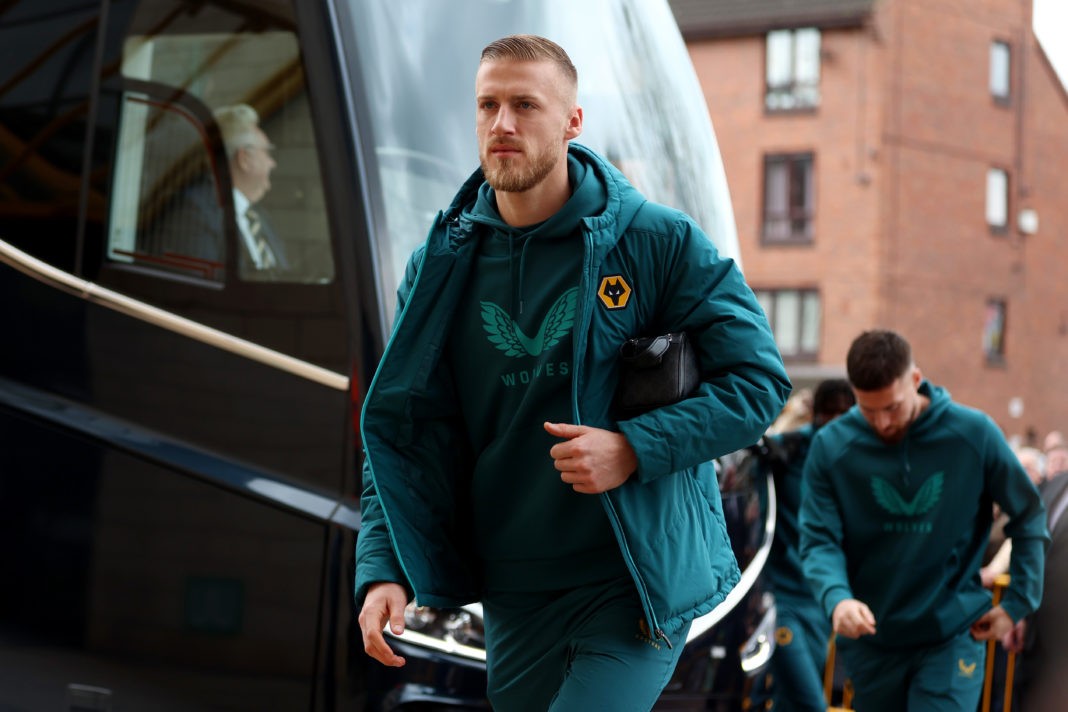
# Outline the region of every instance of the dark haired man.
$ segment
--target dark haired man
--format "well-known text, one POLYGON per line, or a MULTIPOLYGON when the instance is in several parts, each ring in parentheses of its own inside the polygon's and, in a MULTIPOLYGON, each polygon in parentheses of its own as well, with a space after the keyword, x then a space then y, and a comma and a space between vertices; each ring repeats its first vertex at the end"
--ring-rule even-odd
POLYGON ((1044 547, 1048 541, 1044 510, 1039 494, 996 425, 982 412, 953 403, 947 391, 924 381, 906 340, 894 331, 876 330, 862 333, 850 346, 846 369, 858 405, 815 436, 806 465, 801 521, 801 553, 804 572, 838 636, 838 651, 855 688, 857 710, 894 712, 908 710, 975 712, 983 681, 986 640, 999 638, 1041 601, 1044 547), (992 521, 992 501, 1011 517, 1004 530, 1014 541, 1010 567, 1012 581, 999 606, 991 607, 990 593, 982 587, 979 571, 992 521))
POLYGON ((513 36, 486 47, 476 77, 476 125, 482 165, 432 227, 426 245, 412 257, 399 293, 395 331, 365 401, 361 432, 366 453, 356 583, 365 650, 385 665, 404 665, 382 636, 383 627, 402 631, 405 605, 413 598, 423 605, 452 608, 481 598, 485 614, 489 698, 497 711, 649 710, 672 675, 692 620, 720 603, 738 579, 710 459, 755 442, 782 406, 790 387, 763 312, 732 261, 722 259, 692 219, 677 211, 647 202, 614 167, 590 150, 569 143, 582 129, 575 70, 563 49, 541 37, 513 36), (696 346, 702 382, 691 398, 620 421, 611 410, 620 344, 629 337, 686 331, 696 346))
POLYGON ((812 398, 812 421, 798 429, 767 437, 766 454, 761 459, 773 477, 777 503, 777 513, 775 535, 766 570, 771 590, 775 597, 778 622, 775 635, 776 647, 766 676, 755 684, 750 699, 752 709, 763 709, 770 698, 776 712, 823 712, 827 706, 823 695, 822 678, 830 629, 827 619, 804 578, 798 549, 799 539, 798 517, 801 505, 802 473, 812 439, 818 430, 850 409, 856 400, 847 380, 839 378, 824 380, 817 385, 812 398))

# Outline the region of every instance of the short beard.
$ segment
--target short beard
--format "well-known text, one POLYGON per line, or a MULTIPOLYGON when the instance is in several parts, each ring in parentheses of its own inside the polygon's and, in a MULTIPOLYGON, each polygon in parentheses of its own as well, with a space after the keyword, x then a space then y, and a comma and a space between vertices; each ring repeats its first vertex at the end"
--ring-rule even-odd
POLYGON ((512 165, 507 162, 497 162, 495 166, 490 165, 491 158, 488 149, 482 152, 481 163, 486 180, 495 191, 518 193, 528 191, 543 181, 554 169, 559 159, 559 153, 556 146, 547 146, 540 152, 532 156, 526 165, 512 165))

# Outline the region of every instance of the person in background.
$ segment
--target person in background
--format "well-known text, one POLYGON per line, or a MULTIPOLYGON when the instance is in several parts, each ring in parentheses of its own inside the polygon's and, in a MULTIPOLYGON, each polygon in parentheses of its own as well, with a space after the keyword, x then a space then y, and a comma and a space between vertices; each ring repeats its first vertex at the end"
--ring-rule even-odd
MULTIPOLYGON (((220 107, 213 114, 223 141, 228 163, 237 240, 236 250, 238 275, 246 280, 272 280, 290 268, 284 245, 275 233, 267 216, 258 205, 271 188, 271 174, 276 166, 272 153, 274 147, 259 125, 259 116, 255 109, 245 104, 220 107)), ((145 237, 145 248, 150 254, 188 258, 218 270, 224 269, 227 253, 223 198, 219 195, 215 180, 207 172, 202 176, 177 190, 159 222, 145 237)))
POLYGON ((796 389, 792 392, 785 406, 770 428, 768 429, 767 434, 774 434, 793 431, 811 422, 813 411, 813 392, 811 388, 806 387, 796 389))
MULTIPOLYGON (((1051 540, 1045 559, 1044 593, 1042 603, 1032 615, 1017 624, 1011 633, 1002 639, 1002 647, 1022 654, 1018 659, 1020 672, 1016 679, 1016 686, 1019 702, 1018 708, 1027 712, 1058 712, 1063 709, 1068 696, 1068 676, 1064 675, 1068 667, 1068 617, 1064 613, 1063 606, 1068 597, 1068 517, 1064 516, 1068 503, 1068 468, 1063 468, 1043 483, 1040 490, 1048 515, 1048 524, 1051 540)), ((1055 446, 1050 453, 1058 451, 1055 446)))
POLYGON ((483 50, 475 81, 474 107, 481 165, 433 225, 425 245, 412 256, 398 294, 398 314, 391 339, 365 400, 361 432, 365 451, 361 533, 357 544, 355 593, 365 651, 384 665, 403 666, 382 632, 402 633, 407 603, 451 608, 482 600, 490 703, 502 712, 583 710, 648 711, 674 672, 693 618, 712 610, 740 579, 725 527, 712 459, 755 443, 782 407, 791 387, 763 311, 733 261, 722 258, 691 217, 645 200, 620 172, 597 153, 571 142, 584 126, 575 68, 564 50, 546 38, 522 35, 498 39, 483 50), (619 375, 619 347, 628 338, 684 331, 694 345, 702 382, 686 399, 627 418, 612 411, 619 375))
POLYGON ((284 246, 271 227, 266 215, 258 206, 271 187, 270 178, 276 164, 273 155, 274 146, 260 126, 258 113, 245 103, 219 108, 213 113, 226 147, 233 189, 234 210, 240 239, 238 270, 242 276, 260 278, 288 270, 289 264, 284 246))
POLYGON ((1057 435, 1057 438, 1047 437, 1046 441, 1045 458, 1045 474, 1047 479, 1052 479, 1062 472, 1068 471, 1068 444, 1065 443, 1059 432, 1054 431, 1050 436, 1057 435))
POLYGON ((777 510, 775 536, 765 571, 775 599, 778 623, 775 635, 776 645, 767 674, 755 684, 750 699, 750 709, 765 709, 769 701, 775 711, 825 712, 827 705, 823 695, 822 680, 831 628, 828 620, 804 577, 799 552, 798 516, 801 506, 802 472, 813 436, 824 426, 850 409, 856 400, 846 379, 828 379, 819 383, 812 395, 812 421, 796 430, 767 436, 762 463, 772 474, 776 494, 777 510))
POLYGON ((801 515, 801 561, 806 576, 836 635, 839 657, 855 688, 855 707, 866 712, 913 710, 974 712, 978 705, 985 670, 986 640, 1000 638, 1041 601, 1045 546, 1048 541, 1044 509, 1039 494, 993 420, 982 412, 954 403, 947 391, 924 380, 907 341, 894 331, 871 330, 854 339, 847 356, 847 374, 858 405, 816 433, 805 465, 801 515), (993 501, 1010 517, 1004 531, 1014 542, 1010 566, 1012 581, 996 607, 979 579, 980 562, 989 539, 993 501))
MULTIPOLYGON (((1007 522, 1007 517, 995 504, 994 509, 994 524, 992 525, 991 542, 998 542, 992 547, 994 552, 989 561, 984 564, 980 571, 982 583, 987 588, 992 588, 995 580, 999 575, 1008 572, 1012 546, 1011 539, 1004 537, 1004 527, 1007 522)), ((1025 446, 1015 450, 1021 465, 1041 494, 1047 480, 1045 472, 1045 458, 1040 450, 1025 446)))

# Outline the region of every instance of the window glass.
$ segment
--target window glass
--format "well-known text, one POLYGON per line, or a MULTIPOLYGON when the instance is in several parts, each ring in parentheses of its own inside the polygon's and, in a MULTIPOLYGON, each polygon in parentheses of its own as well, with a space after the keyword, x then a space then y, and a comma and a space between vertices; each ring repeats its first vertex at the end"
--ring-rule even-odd
POLYGON ((755 295, 766 316, 770 323, 772 321, 774 313, 774 301, 772 292, 763 290, 755 290, 755 295))
POLYGON ((766 85, 765 106, 770 111, 801 109, 809 109, 819 105, 820 57, 821 34, 817 28, 802 28, 794 30, 777 30, 769 32, 766 38, 766 85))
POLYGON ((821 303, 818 291, 809 289, 784 289, 780 290, 755 290, 755 294, 766 314, 780 352, 786 358, 797 360, 811 360, 818 356, 820 344, 821 322, 821 303))
POLYGON ((180 13, 166 12, 166 3, 140 5, 123 45, 121 71, 124 78, 106 253, 111 262, 221 285, 231 276, 246 281, 305 283, 330 282, 334 275, 319 168, 297 39, 287 18, 263 16, 278 26, 252 31, 242 17, 211 5, 180 13))
POLYGON ((820 78, 820 32, 813 28, 796 30, 795 62, 796 70, 796 78, 800 86, 808 87, 817 86, 820 78))
POLYGON ((798 292, 791 290, 784 290, 776 293, 775 320, 772 325, 776 342, 784 353, 794 354, 800 351, 800 337, 801 333, 800 314, 800 301, 798 292))
POLYGON ((523 3, 482 0, 406 0, 402 2, 338 3, 351 71, 369 100, 358 108, 367 115, 361 134, 372 213, 384 321, 392 318, 395 285, 412 250, 424 241, 434 215, 449 204, 463 181, 479 166, 475 132, 473 84, 481 48, 494 39, 519 31, 550 37, 567 49, 579 72, 578 100, 584 109, 584 128, 578 142, 599 152, 624 172, 648 198, 683 210, 694 217, 724 255, 738 258, 736 231, 719 151, 708 122, 708 110, 668 3, 550 0, 523 3), (454 23, 455 16, 478 17, 478 22, 454 23), (590 27, 598 27, 597 42, 590 42, 590 27), (453 113, 454 106, 470 107, 453 113))
POLYGON ((802 302, 801 325, 800 348, 802 352, 813 354, 819 352, 821 321, 821 307, 819 295, 816 291, 805 291, 803 295, 802 302))
POLYGON ((769 89, 773 87, 783 87, 788 86, 792 78, 792 50, 793 46, 792 37, 792 32, 788 30, 777 30, 768 33, 767 40, 767 82, 769 89))
MULTIPOLYGON (((48 3, 3 3, 0 7, 0 239, 66 271, 75 270, 77 226, 87 132, 88 99, 97 28, 95 3, 59 0, 48 3)), ((87 196, 89 211, 98 208, 102 196, 96 191, 87 196)))
POLYGON ((1008 177, 1006 171, 996 168, 990 168, 987 173, 986 194, 986 218, 988 225, 994 228, 1004 229, 1007 225, 1008 177))
POLYGON ((1001 363, 1004 359, 1004 343, 1006 312, 1006 302, 1000 299, 992 298, 986 302, 982 340, 984 355, 987 361, 991 363, 1001 363))
POLYGON ((813 161, 811 153, 794 155, 773 155, 765 157, 765 182, 763 238, 766 242, 810 242, 813 238, 814 193, 813 186, 813 161))
POLYGON ((1004 42, 996 41, 991 44, 990 55, 990 92, 997 99, 1006 100, 1010 97, 1011 77, 1010 72, 1011 54, 1009 45, 1004 42))

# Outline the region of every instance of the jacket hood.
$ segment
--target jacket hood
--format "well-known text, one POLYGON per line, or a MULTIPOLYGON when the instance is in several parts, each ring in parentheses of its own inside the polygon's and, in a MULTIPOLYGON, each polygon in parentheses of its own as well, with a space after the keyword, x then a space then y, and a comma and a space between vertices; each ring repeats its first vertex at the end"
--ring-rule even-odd
MULTIPOLYGON (((944 388, 923 380, 918 388, 918 392, 929 399, 930 403, 908 428, 904 440, 908 440, 923 437, 937 427, 952 402, 950 393, 944 388)), ((851 431, 852 436, 864 440, 870 440, 885 444, 861 413, 858 406, 854 405, 846 414, 824 425, 820 430, 835 428, 838 432, 851 431)))
POLYGON ((914 422, 909 429, 909 436, 922 436, 928 433, 934 428, 936 428, 952 402, 950 394, 944 387, 938 386, 924 380, 917 391, 930 400, 929 405, 914 422))

